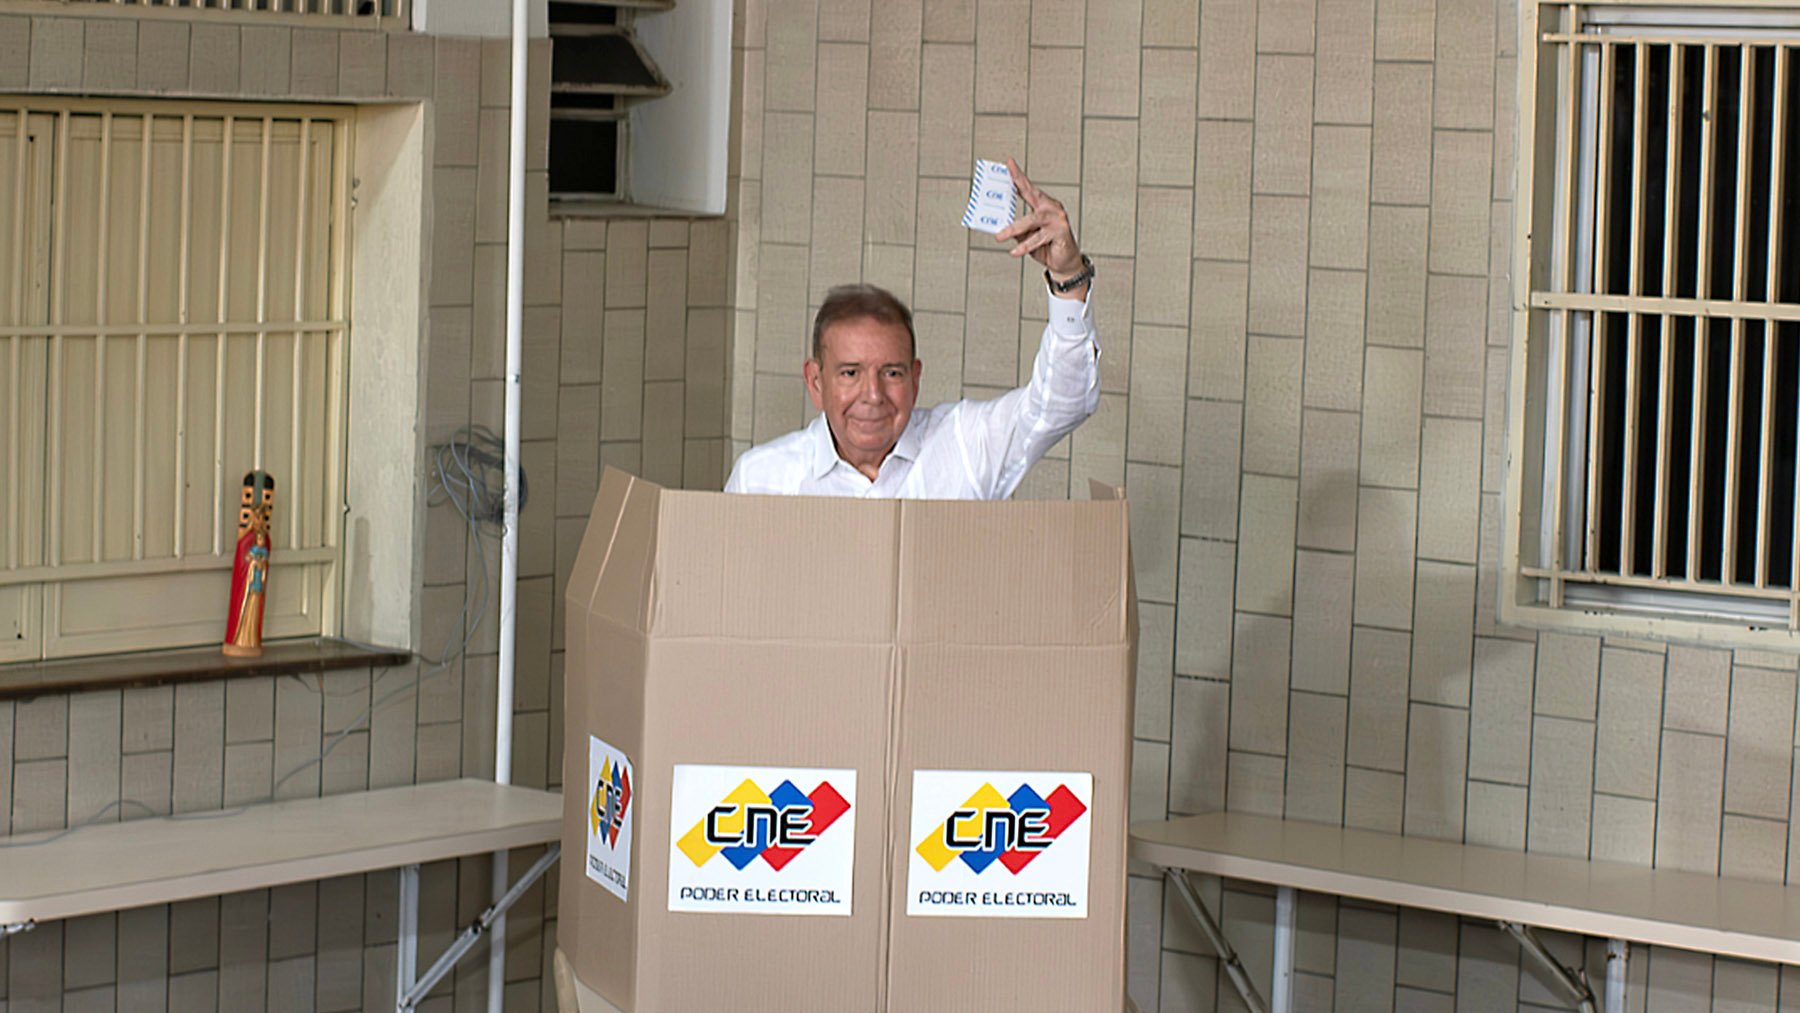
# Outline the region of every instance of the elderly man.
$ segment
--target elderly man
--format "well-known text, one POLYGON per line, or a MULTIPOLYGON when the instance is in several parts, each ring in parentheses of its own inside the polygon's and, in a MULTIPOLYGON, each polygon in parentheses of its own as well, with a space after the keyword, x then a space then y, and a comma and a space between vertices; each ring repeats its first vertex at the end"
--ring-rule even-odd
POLYGON ((868 284, 833 287, 817 313, 804 379, 819 416, 805 428, 752 448, 740 456, 725 487, 727 492, 895 498, 1005 499, 1051 446, 1096 411, 1099 397, 1098 346, 1088 296, 1094 274, 1092 262, 1080 253, 1063 204, 1036 188, 1010 159, 1006 164, 1028 212, 996 235, 996 241, 1013 242, 1012 256, 1030 256, 1045 267, 1049 315, 1028 385, 989 401, 965 400, 916 409, 921 373, 909 310, 889 292, 868 284))

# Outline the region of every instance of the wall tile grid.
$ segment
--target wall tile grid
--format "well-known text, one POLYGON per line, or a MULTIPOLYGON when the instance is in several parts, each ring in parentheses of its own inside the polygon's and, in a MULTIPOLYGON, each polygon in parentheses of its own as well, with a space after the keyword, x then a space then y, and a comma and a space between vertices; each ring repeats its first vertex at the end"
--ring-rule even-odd
MULTIPOLYGON (((604 465, 613 463, 674 487, 719 488, 726 463, 732 226, 724 219, 551 219, 547 203, 547 45, 537 44, 532 58, 522 463, 534 493, 521 516, 520 597, 513 769, 515 784, 555 787, 561 782, 562 593, 604 465)), ((492 774, 498 592, 490 586, 468 650, 446 664, 51 696, 0 705, 0 836, 156 813, 202 812, 256 801, 492 774)), ((468 423, 502 428, 507 44, 421 35, 209 25, 202 22, 0 16, 0 86, 26 92, 102 90, 127 95, 425 101, 431 118, 427 442, 437 444, 468 423)), ((125 1008, 152 1010, 355 1010, 391 1004, 398 877, 386 872, 47 924, 0 943, 0 1012, 125 1008)), ((420 600, 422 657, 449 657, 463 638, 460 616, 481 606, 481 573, 498 574, 498 541, 472 539, 452 509, 427 510, 420 600)), ((555 868, 509 915, 506 1008, 555 1010, 549 970, 555 942, 555 868)), ((479 857, 422 869, 421 967, 488 904, 490 863, 479 857)), ((476 1009, 486 996, 486 960, 470 958, 420 1006, 424 1010, 476 1009)), ((539 856, 535 849, 511 854, 515 875, 539 856)))
MULTIPOLYGON (((1022 379, 1045 314, 1034 272, 956 225, 972 158, 1022 154, 1033 178, 1067 203, 1101 272, 1096 304, 1105 350, 1101 412, 1031 472, 1021 496, 1064 497, 1090 477, 1125 485, 1133 503, 1142 607, 1134 818, 1231 808, 1506 847, 1785 880, 1792 871, 1795 662, 1789 657, 1506 630, 1492 621, 1501 483, 1515 40, 1509 0, 827 0, 736 0, 730 211, 724 220, 549 221, 544 209, 542 55, 534 102, 524 459, 546 510, 522 520, 521 639, 516 768, 521 782, 556 784, 560 767, 561 587, 604 463, 675 485, 715 488, 736 452, 806 421, 799 371, 809 317, 828 285, 859 278, 888 286, 916 307, 928 400, 995 392, 1022 379)), ((21 90, 428 98, 434 114, 428 439, 499 417, 506 60, 499 45, 409 36, 0 16, 0 86, 21 90)), ((162 811, 211 809, 256 797, 380 699, 373 721, 282 792, 335 791, 482 772, 491 747, 492 605, 465 659, 433 674, 403 670, 49 698, 0 708, 0 807, 14 832, 65 825, 123 797, 162 811)), ((356 1008, 390 987, 394 877, 382 874, 67 922, 0 944, 0 1008, 239 1008, 252 997, 318 1009, 356 1008)), ((1542 1008, 1556 1000, 1507 939, 1483 925, 1303 895, 1298 987, 1309 1009, 1542 1008)), ((1129 935, 1131 993, 1146 1010, 1237 1009, 1229 981, 1158 880, 1132 871, 1129 935)), ((1650 1005, 1768 1008, 1800 987, 1772 967, 1659 950, 1633 954, 1633 978, 1650 1005)), ((427 653, 448 642, 482 560, 452 517, 428 511, 423 600, 427 653)), ((543 974, 554 939, 554 872, 513 918, 508 1008, 551 1008, 543 974)), ((427 868, 422 928, 439 944, 479 910, 489 889, 484 859, 427 868)), ((1204 887, 1254 974, 1270 966, 1273 900, 1265 889, 1211 880, 1204 887)), ((463 1008, 484 991, 485 968, 474 961, 428 1007, 463 1008)), ((1551 933, 1552 949, 1599 974, 1596 946, 1551 933)))
MULTIPOLYGON (((1019 157, 1034 180, 1067 204, 1100 271, 1095 305, 1105 349, 1100 412, 1034 469, 1019 496, 1064 498, 1093 478, 1125 485, 1133 505, 1142 626, 1131 805, 1138 820, 1226 808, 1488 845, 1784 880, 1789 875, 1795 697, 1794 658, 1508 630, 1494 623, 1503 450, 1516 42, 1513 0, 892 0, 751 0, 737 55, 746 100, 732 188, 738 209, 732 369, 731 456, 810 417, 798 378, 809 317, 828 285, 860 279, 889 286, 916 308, 927 401, 989 394, 1025 377, 1044 312, 1035 274, 956 226, 973 158, 1019 157)), ((1304 1009, 1556 1008, 1557 1000, 1502 933, 1474 922, 1302 895, 1298 988, 1304 1009)), ((1129 988, 1144 1010, 1240 1009, 1214 957, 1148 869, 1132 868, 1128 927, 1129 988)), ((1773 1006, 1782 977, 1774 968, 1660 950, 1636 953, 1631 972, 1650 1008, 1773 1006)), ((1204 884, 1254 975, 1267 973, 1272 951, 1272 893, 1249 884, 1204 884)), ((1551 948, 1599 976, 1604 953, 1551 933, 1551 948)))

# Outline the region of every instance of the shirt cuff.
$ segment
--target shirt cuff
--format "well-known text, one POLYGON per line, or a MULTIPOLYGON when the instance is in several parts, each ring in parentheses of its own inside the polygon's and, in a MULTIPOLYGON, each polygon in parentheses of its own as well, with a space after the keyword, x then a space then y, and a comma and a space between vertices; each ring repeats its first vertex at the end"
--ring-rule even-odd
POLYGON ((1090 279, 1086 296, 1080 301, 1057 296, 1046 288, 1046 296, 1048 303, 1048 320, 1053 331, 1060 336, 1072 338, 1083 337, 1092 330, 1092 318, 1091 301, 1095 283, 1090 279))

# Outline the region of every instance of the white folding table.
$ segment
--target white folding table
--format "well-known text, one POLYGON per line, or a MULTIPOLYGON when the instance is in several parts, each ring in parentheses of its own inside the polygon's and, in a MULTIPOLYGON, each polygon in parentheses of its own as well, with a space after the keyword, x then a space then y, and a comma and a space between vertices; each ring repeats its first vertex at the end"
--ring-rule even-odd
POLYGON ((31 930, 38 922, 394 868, 401 869, 396 1008, 409 1010, 558 857, 562 815, 560 794, 467 779, 251 805, 239 809, 90 825, 68 832, 47 832, 0 839, 8 848, 0 853, 0 936, 31 930), (546 843, 549 851, 493 906, 465 930, 423 978, 416 975, 418 871, 422 863, 546 843), (55 834, 61 836, 41 846, 17 846, 55 834))
POLYGON ((1760 961, 1800 965, 1800 887, 1615 863, 1527 853, 1237 813, 1220 812, 1132 826, 1130 857, 1159 867, 1219 954, 1225 970, 1252 1011, 1291 1009, 1296 889, 1491 920, 1514 936, 1569 994, 1571 1006, 1593 1011, 1596 1001, 1588 985, 1541 946, 1532 929, 1551 929, 1608 939, 1607 984, 1602 997, 1607 1011, 1623 1011, 1627 942, 1639 942, 1760 961), (1270 1001, 1266 1006, 1188 877, 1189 872, 1274 885, 1277 889, 1274 970, 1270 1001))

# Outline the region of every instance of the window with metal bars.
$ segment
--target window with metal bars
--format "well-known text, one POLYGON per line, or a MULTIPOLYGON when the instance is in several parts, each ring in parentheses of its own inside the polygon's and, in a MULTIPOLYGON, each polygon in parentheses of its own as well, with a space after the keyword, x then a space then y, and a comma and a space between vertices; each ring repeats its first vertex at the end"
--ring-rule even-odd
POLYGON ((1537 43, 1523 69, 1517 281, 1524 281, 1514 387, 1512 490, 1503 612, 1515 619, 1700 637, 1800 643, 1796 447, 1800 412, 1800 155, 1790 156, 1800 125, 1800 11, 1539 4, 1526 14, 1537 43))
POLYGON ((341 108, 30 98, 0 99, 0 662, 216 642, 223 632, 242 475, 266 469, 279 484, 264 631, 270 638, 329 633, 340 561, 344 447, 350 119, 341 108))
MULTIPOLYGON (((77 0, 81 3, 127 9, 137 16, 236 20, 260 24, 315 28, 361 28, 405 32, 410 26, 411 0, 77 0)), ((0 8, 16 9, 23 13, 41 13, 50 5, 38 0, 0 0, 0 8)))

